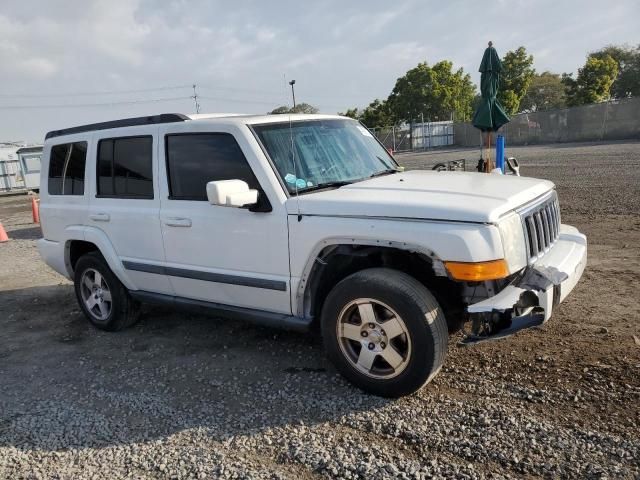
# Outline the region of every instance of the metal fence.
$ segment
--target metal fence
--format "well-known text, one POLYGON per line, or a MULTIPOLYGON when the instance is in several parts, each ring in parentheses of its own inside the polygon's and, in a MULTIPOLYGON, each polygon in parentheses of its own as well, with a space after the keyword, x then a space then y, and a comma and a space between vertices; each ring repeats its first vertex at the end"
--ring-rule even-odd
POLYGON ((380 141, 386 148, 398 152, 418 150, 425 150, 430 148, 450 145, 454 145, 454 125, 452 121, 443 121, 439 122, 425 122, 406 124, 398 126, 377 127, 369 129, 380 141))
MULTIPOLYGON (((575 142, 632 139, 640 139, 640 98, 632 98, 557 110, 513 115, 509 123, 500 129, 499 133, 504 135, 508 145, 520 145, 565 142, 575 142)), ((454 128, 454 146, 478 146, 480 142, 480 132, 469 123, 455 123, 454 128)))

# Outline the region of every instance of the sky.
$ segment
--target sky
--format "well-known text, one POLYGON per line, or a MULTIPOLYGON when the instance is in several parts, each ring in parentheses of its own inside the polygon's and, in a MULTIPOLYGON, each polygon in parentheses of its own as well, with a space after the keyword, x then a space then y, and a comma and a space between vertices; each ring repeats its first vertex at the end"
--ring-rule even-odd
POLYGON ((314 104, 324 113, 335 113, 354 106, 363 107, 376 98, 387 98, 398 77, 421 62, 434 63, 446 59, 471 74, 475 84, 480 79, 477 71, 485 45, 491 39, 501 55, 522 45, 533 55, 536 71, 575 72, 584 63, 587 53, 609 44, 640 45, 640 2, 636 0, 594 1, 532 0, 522 1, 338 0, 299 1, 203 0, 2 0, 0 7, 0 141, 21 141, 41 143, 47 131, 92 122, 166 112, 194 113, 193 87, 196 83, 202 112, 265 113, 280 105, 292 103, 288 80, 296 79, 296 101, 314 104))

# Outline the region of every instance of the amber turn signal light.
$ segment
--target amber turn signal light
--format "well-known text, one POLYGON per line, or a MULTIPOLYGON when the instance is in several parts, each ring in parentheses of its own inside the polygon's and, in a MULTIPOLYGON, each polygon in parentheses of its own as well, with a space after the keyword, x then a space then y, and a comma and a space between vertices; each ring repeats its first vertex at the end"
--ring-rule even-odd
POLYGON ((463 262, 444 262, 446 267, 452 278, 462 281, 480 281, 500 279, 509 276, 507 262, 503 259, 491 261, 471 263, 463 262))

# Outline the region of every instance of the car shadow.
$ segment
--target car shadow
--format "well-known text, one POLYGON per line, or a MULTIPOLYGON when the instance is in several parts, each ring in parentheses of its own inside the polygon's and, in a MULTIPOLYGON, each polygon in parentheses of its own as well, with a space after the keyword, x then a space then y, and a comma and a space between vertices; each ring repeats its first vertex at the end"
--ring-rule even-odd
POLYGON ((90 325, 77 306, 72 284, 0 291, 0 324, 3 334, 0 340, 0 445, 26 450, 56 451, 61 449, 129 444, 163 438, 186 429, 201 428, 213 439, 223 440, 238 435, 249 435, 280 426, 320 423, 335 420, 347 414, 384 406, 391 401, 363 394, 340 377, 325 357, 318 332, 303 334, 280 331, 236 321, 193 314, 161 307, 144 306, 140 323, 130 329, 116 333, 103 332, 90 325))
POLYGON ((42 232, 41 227, 38 225, 24 228, 14 229, 7 231, 8 239, 30 240, 42 238, 42 232))

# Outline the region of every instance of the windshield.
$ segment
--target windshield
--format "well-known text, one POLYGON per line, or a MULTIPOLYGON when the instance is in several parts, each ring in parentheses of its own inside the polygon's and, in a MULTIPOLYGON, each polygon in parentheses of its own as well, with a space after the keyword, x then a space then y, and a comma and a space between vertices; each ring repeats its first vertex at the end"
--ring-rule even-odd
POLYGON ((290 193, 310 191, 322 188, 337 187, 386 173, 397 172, 397 164, 366 128, 353 120, 332 119, 330 120, 313 120, 257 125, 254 129, 290 193))

